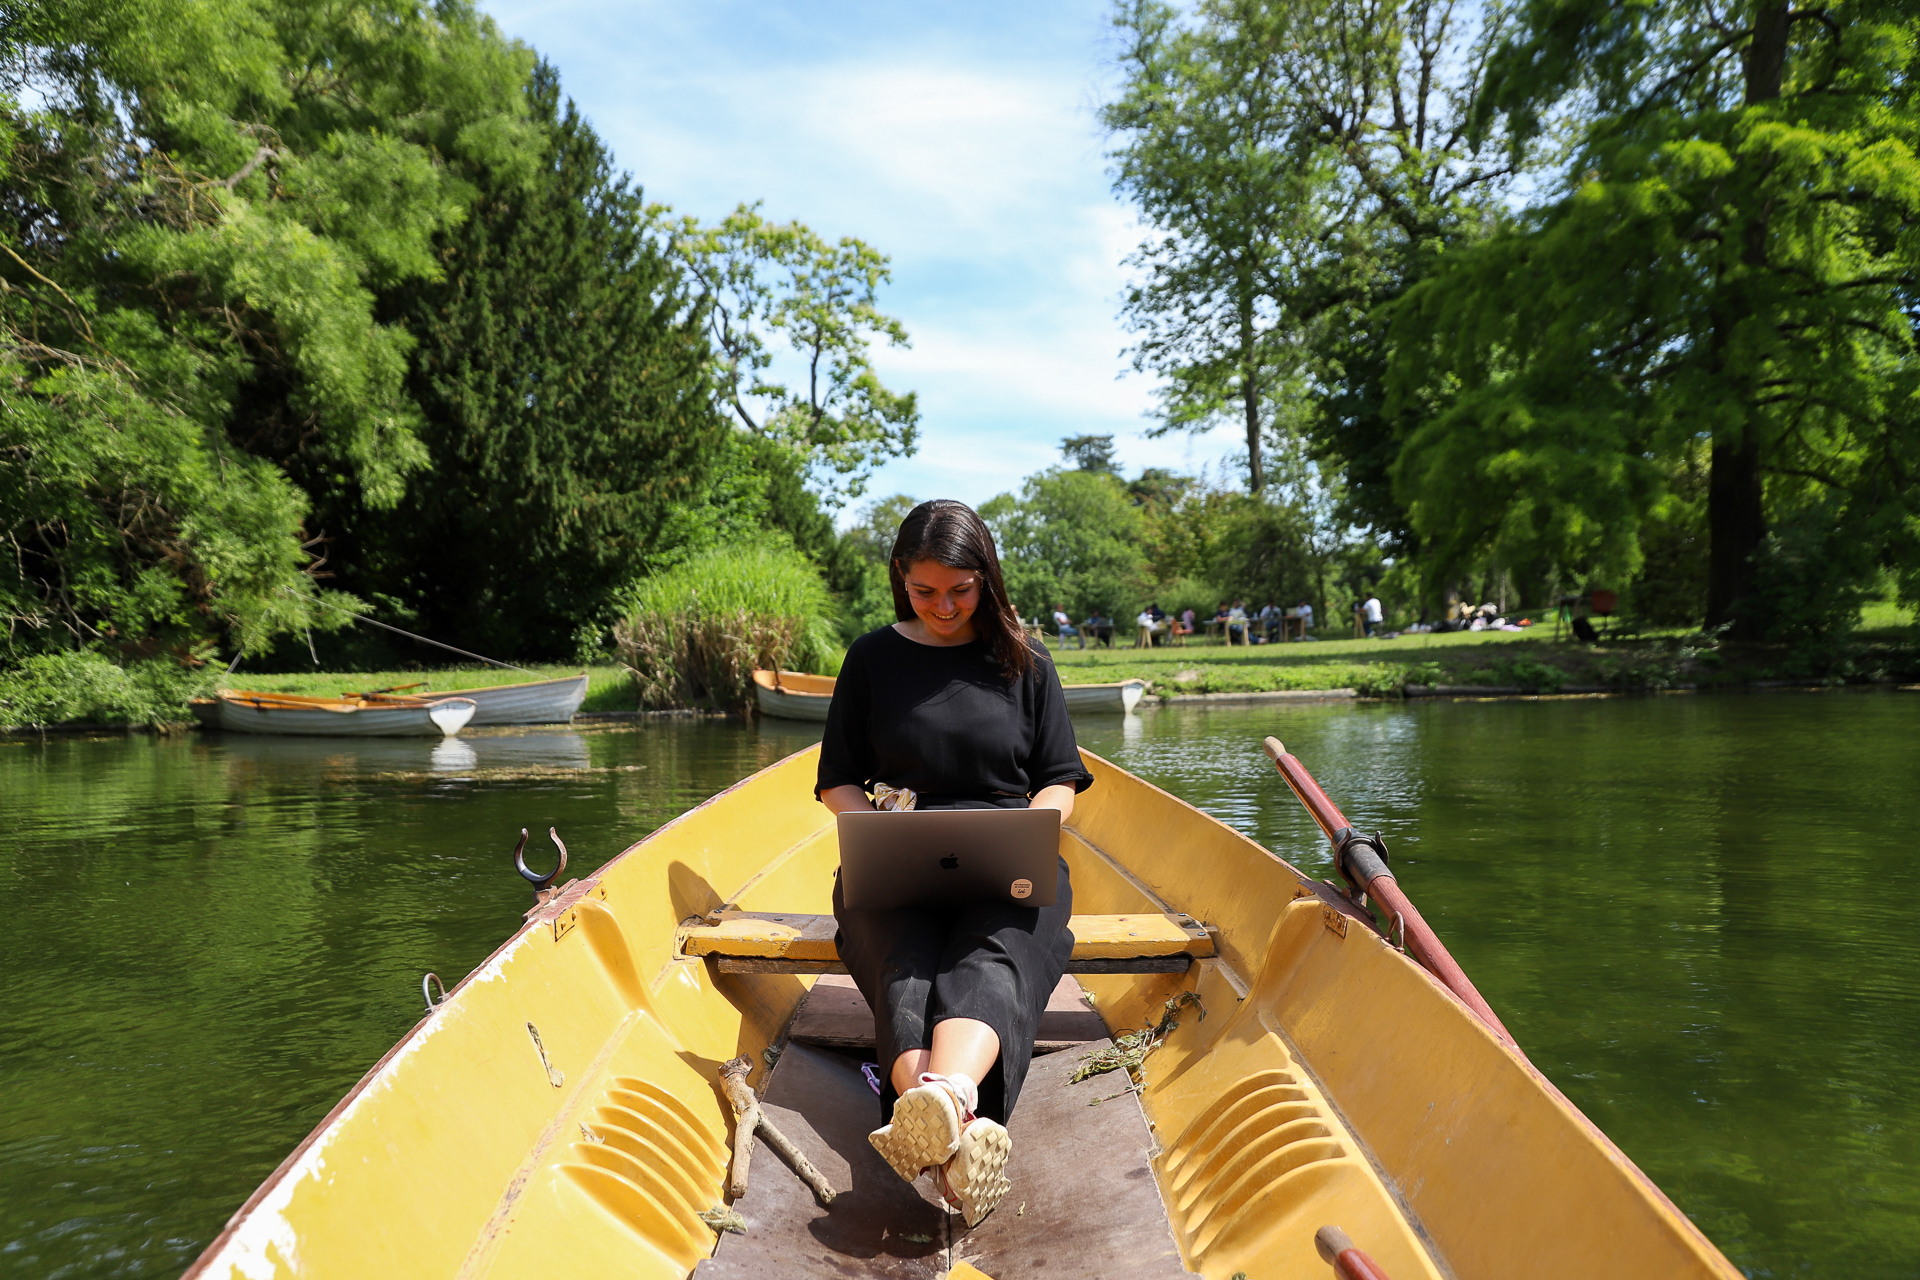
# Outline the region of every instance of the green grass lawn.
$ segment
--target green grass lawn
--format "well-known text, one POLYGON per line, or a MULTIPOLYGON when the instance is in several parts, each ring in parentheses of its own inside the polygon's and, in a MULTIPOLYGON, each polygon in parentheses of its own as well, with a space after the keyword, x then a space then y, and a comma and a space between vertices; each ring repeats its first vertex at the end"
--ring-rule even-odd
MULTIPOLYGON (((330 697, 343 692, 385 689, 425 682, 428 687, 409 691, 419 693, 504 685, 539 679, 554 679, 577 675, 583 668, 578 665, 537 665, 530 669, 536 674, 483 666, 464 666, 425 671, 399 671, 356 673, 304 672, 252 675, 241 669, 224 679, 226 688, 330 697)), ((609 664, 588 666, 589 690, 581 711, 631 711, 637 700, 626 668, 609 664)))
POLYGON ((1551 626, 1520 632, 1477 632, 1407 635, 1394 639, 1333 639, 1228 647, 1219 641, 1194 638, 1185 645, 1144 650, 1129 647, 1081 649, 1048 641, 1064 682, 1081 684, 1144 677, 1162 692, 1224 692, 1371 687, 1410 668, 1437 664, 1445 668, 1486 665, 1486 659, 1521 645, 1526 652, 1551 646, 1551 626))

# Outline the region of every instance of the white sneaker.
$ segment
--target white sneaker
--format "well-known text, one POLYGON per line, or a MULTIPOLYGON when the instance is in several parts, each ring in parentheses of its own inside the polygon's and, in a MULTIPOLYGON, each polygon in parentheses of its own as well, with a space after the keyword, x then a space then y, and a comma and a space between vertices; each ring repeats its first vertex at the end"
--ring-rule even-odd
POLYGON ((965 1075, 942 1076, 924 1072, 917 1086, 898 1097, 889 1123, 869 1134, 869 1141, 903 1180, 914 1182, 925 1169, 944 1165, 959 1149, 964 1129, 973 1118, 973 1109, 977 1104, 977 1087, 965 1075))
POLYGON ((975 1119, 965 1126, 954 1154, 939 1173, 940 1188, 948 1203, 961 1210, 968 1228, 975 1226, 995 1208, 1011 1187, 1005 1173, 1011 1150, 1010 1136, 1003 1126, 989 1119, 975 1119))

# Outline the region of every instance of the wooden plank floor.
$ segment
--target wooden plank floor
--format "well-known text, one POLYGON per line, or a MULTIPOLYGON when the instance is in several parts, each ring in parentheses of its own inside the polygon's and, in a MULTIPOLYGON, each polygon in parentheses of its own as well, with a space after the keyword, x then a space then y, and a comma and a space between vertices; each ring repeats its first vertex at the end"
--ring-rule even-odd
POLYGON ((747 1234, 722 1236, 715 1255, 695 1268, 697 1280, 746 1280, 750 1277, 874 1277, 937 1280, 962 1259, 996 1280, 1155 1280, 1185 1276, 1147 1157, 1152 1137, 1124 1075, 1115 1073, 1071 1084, 1080 1053, 1067 1051, 1035 1060, 1012 1123, 1013 1153, 1008 1172, 1013 1188, 999 1209, 971 1232, 939 1203, 928 1179, 911 1186, 899 1179, 870 1147, 866 1136, 879 1122, 878 1101, 859 1071, 860 1056, 791 1043, 780 1059, 762 1103, 770 1119, 797 1144, 840 1194, 823 1210, 764 1141, 755 1152, 749 1193, 734 1206, 747 1221, 747 1234))

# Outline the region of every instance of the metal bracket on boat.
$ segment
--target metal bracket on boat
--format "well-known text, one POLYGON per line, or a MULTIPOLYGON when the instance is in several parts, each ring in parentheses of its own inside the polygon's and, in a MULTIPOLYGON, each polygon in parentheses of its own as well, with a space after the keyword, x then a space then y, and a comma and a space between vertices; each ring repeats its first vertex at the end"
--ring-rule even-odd
POLYGON ((1357 896, 1364 894, 1369 883, 1382 875, 1391 876, 1388 853, 1379 832, 1368 835, 1350 827, 1343 827, 1332 833, 1335 866, 1357 896))
POLYGON ((1405 919, 1403 914, 1397 911, 1393 915, 1384 936, 1389 945, 1395 945, 1402 954, 1407 953, 1406 940, 1405 919), (1396 927, 1399 931, 1399 940, 1397 945, 1394 941, 1394 931, 1396 927))
POLYGON ((523 857, 529 836, 528 829, 522 828, 514 853, 514 860, 519 874, 533 886, 536 903, 545 903, 554 893, 552 886, 564 871, 568 860, 567 850, 557 833, 557 828, 549 828, 549 836, 558 850, 558 864, 552 872, 543 876, 528 867, 523 857))
POLYGON ((422 991, 427 1009, 430 1013, 449 998, 444 984, 437 974, 429 972, 424 975, 422 982, 422 991), (440 998, 436 1001, 433 995, 432 988, 438 986, 440 998))

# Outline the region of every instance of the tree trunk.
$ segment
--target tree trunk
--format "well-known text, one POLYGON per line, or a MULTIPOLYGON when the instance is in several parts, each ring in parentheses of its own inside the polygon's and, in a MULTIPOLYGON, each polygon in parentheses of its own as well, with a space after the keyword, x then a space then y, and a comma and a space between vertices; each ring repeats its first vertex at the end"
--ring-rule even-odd
POLYGON ((1749 429, 1740 441, 1717 444, 1713 447, 1709 482, 1708 519, 1710 542, 1706 623, 1710 626, 1732 623, 1730 634, 1736 638, 1751 638, 1759 629, 1757 620, 1745 603, 1753 572, 1753 555, 1766 535, 1759 448, 1755 430, 1749 429))
MULTIPOLYGON (((1752 410, 1738 440, 1716 440, 1712 449, 1708 499, 1709 563, 1706 624, 1712 626, 1730 623, 1729 636, 1752 639, 1762 627, 1746 601, 1753 574, 1753 559, 1766 535, 1760 440, 1762 425, 1758 413, 1752 410)), ((1780 96, 1788 47, 1790 5, 1784 0, 1764 0, 1755 6, 1752 33, 1744 64, 1746 106, 1774 100, 1780 96)), ((1749 273, 1766 270, 1769 220, 1763 203, 1741 227, 1741 259, 1749 273)), ((1715 320, 1719 338, 1728 335, 1744 309, 1736 303, 1732 314, 1715 320)), ((1751 388, 1739 387, 1740 399, 1751 402, 1751 388)))
POLYGON ((1265 486, 1260 450, 1259 393, 1258 373, 1250 362, 1243 373, 1242 386, 1250 471, 1250 492, 1257 496, 1265 486))

